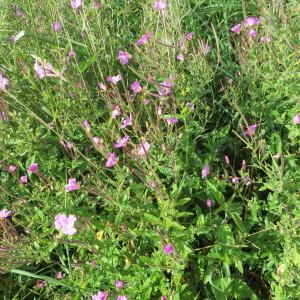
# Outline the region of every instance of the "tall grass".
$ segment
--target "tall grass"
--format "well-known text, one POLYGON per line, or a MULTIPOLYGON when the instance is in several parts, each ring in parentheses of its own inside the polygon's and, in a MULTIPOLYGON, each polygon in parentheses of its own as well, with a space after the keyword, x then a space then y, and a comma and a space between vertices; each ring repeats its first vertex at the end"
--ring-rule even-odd
POLYGON ((295 119, 300 110, 299 95, 299 4, 295 1, 193 1, 169 0, 166 12, 153 9, 154 1, 102 1, 100 8, 96 7, 94 1, 86 1, 77 10, 71 7, 71 1, 17 1, 0 5, 0 73, 9 79, 9 86, 0 91, 0 161, 0 210, 9 209, 12 215, 1 218, 0 241, 0 291, 5 299, 90 299, 100 291, 108 293, 109 299, 125 296, 130 299, 298 299, 300 295, 299 282, 299 178, 299 122, 295 119), (243 21, 248 16, 259 16, 258 36, 251 38, 245 25, 239 35, 231 31, 232 26, 243 21), (59 227, 55 219, 62 214, 76 216, 75 226, 59 227), (131 58, 128 65, 121 65, 117 55, 120 50, 128 52, 131 58), (43 73, 47 67, 51 75, 39 79, 34 64, 40 65, 43 73), (149 32, 150 39, 143 45, 137 45, 136 41, 149 32), (122 74, 122 79, 114 85, 106 78, 122 74), (121 149, 113 146, 127 135, 129 139, 121 149), (51 26, 54 21, 59 21, 63 28, 56 33, 51 26), (137 80, 143 89, 137 91, 132 85, 137 80), (34 172, 30 166, 37 162, 39 170, 34 172), (270 39, 267 43, 260 42, 261 36, 270 39), (21 183, 21 177, 26 175, 28 181, 21 183), (132 124, 124 126, 131 116, 132 124), (76 234, 66 234, 76 228, 76 234))

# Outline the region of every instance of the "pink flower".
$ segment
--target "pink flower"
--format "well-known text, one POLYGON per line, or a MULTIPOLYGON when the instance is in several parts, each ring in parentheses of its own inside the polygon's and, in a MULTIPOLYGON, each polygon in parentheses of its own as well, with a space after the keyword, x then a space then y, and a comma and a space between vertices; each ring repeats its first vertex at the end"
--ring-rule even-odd
POLYGON ((71 5, 73 9, 77 9, 82 6, 83 2, 83 0, 71 0, 71 5))
POLYGON ((55 216, 54 224, 56 229, 67 235, 74 235, 77 231, 75 227, 74 226, 77 219, 77 217, 73 215, 66 216, 65 214, 59 214, 55 216))
POLYGON ((99 291, 98 293, 92 296, 92 300, 107 300, 108 297, 108 293, 103 291, 99 291))
POLYGON ((97 146, 102 146, 103 143, 103 139, 99 137, 93 137, 92 139, 93 143, 97 146))
POLYGON ((185 58, 183 54, 181 53, 179 53, 176 58, 177 60, 183 62, 185 58))
POLYGON ((193 40, 192 39, 195 34, 194 32, 191 32, 185 35, 185 39, 191 41, 189 40, 193 40))
POLYGON ((233 178, 232 176, 232 183, 236 184, 237 183, 239 182, 239 177, 234 176, 233 178))
POLYGON ((143 35, 142 36, 135 44, 139 46, 140 45, 146 44, 152 36, 154 34, 151 32, 149 32, 143 35))
POLYGON ((65 191, 68 192, 75 191, 80 189, 80 185, 77 182, 75 178, 70 178, 68 181, 68 183, 65 188, 65 191))
POLYGON ((120 280, 116 280, 115 282, 115 286, 117 290, 119 290, 123 289, 124 285, 124 282, 120 280))
POLYGON ((105 164, 105 167, 110 168, 117 164, 118 160, 117 162, 117 157, 115 153, 110 153, 105 164))
POLYGON ((231 26, 231 31, 237 34, 240 34, 241 30, 241 24, 238 24, 234 25, 232 28, 231 26))
POLYGON ((8 120, 8 118, 6 112, 0 112, 0 120, 4 121, 8 120))
POLYGON ((125 147, 127 144, 129 140, 129 138, 130 137, 126 136, 122 138, 121 138, 118 140, 117 141, 113 146, 116 148, 118 148, 125 147))
POLYGON ((50 63, 40 64, 37 61, 34 65, 34 69, 38 77, 41 79, 45 77, 56 77, 57 75, 57 74, 53 67, 50 63))
POLYGON ((74 147, 74 143, 72 142, 66 142, 68 143, 64 144, 64 147, 68 149, 73 149, 74 147))
POLYGON ((156 185, 155 181, 151 180, 149 183, 149 186, 151 190, 155 190, 156 186, 156 185))
POLYGON ((226 163, 226 164, 230 165, 230 161, 228 156, 226 155, 225 154, 224 159, 226 163))
POLYGON ((55 277, 56 279, 60 280, 64 278, 64 276, 62 272, 56 272, 55 277))
POLYGON ((134 81, 131 85, 131 90, 132 90, 134 94, 136 94, 140 93, 143 89, 141 86, 139 81, 138 80, 134 81))
POLYGON ((102 6, 102 4, 100 2, 96 1, 94 1, 94 8, 97 9, 101 8, 102 6))
POLYGON ((264 36, 260 38, 260 42, 263 43, 267 43, 271 42, 272 39, 271 38, 267 36, 264 36))
POLYGON ((172 124, 179 122, 178 121, 178 119, 174 117, 169 117, 171 118, 167 118, 166 120, 169 125, 172 124))
POLYGON ((62 25, 60 21, 57 20, 52 23, 52 28, 54 32, 57 32, 61 31, 62 27, 62 25))
POLYGON ((256 26, 260 24, 260 19, 258 17, 250 16, 246 18, 242 23, 245 27, 249 27, 256 26))
POLYGON ((121 64, 124 65, 128 64, 130 59, 133 57, 128 53, 128 52, 120 50, 118 54, 118 58, 121 64))
POLYGON ((43 288, 47 286, 47 281, 43 280, 37 280, 37 283, 36 284, 38 288, 43 288))
POLYGON ((33 163, 28 167, 28 171, 32 173, 38 173, 39 169, 39 167, 37 163, 33 163))
POLYGON ((179 45, 181 49, 184 49, 185 47, 185 42, 188 41, 192 40, 192 39, 195 34, 194 32, 191 32, 187 34, 179 41, 179 45))
POLYGON ((144 100, 144 104, 147 105, 151 103, 151 99, 147 98, 144 100))
POLYGON ((256 37, 258 33, 257 32, 256 30, 252 29, 251 28, 248 32, 248 35, 251 37, 256 37))
POLYGON ((22 176, 21 176, 19 180, 20 184, 24 184, 28 182, 28 179, 26 175, 22 176))
POLYGON ((121 128, 125 128, 132 125, 132 117, 130 113, 129 117, 128 115, 123 122, 123 125, 122 123, 121 128))
POLYGON ((76 52, 75 51, 71 49, 71 50, 68 51, 68 53, 67 58, 68 62, 76 57, 76 52))
POLYGON ((149 152, 150 148, 150 144, 147 142, 141 142, 138 146, 137 154, 140 156, 144 156, 149 152))
POLYGON ((98 86, 101 90, 106 91, 107 90, 107 86, 102 82, 100 82, 96 84, 98 85, 98 86))
POLYGON ((127 300, 128 298, 126 296, 122 295, 123 296, 119 296, 118 295, 117 300, 127 300))
POLYGON ((206 204, 208 205, 206 206, 210 208, 211 206, 212 208, 213 202, 213 200, 211 199, 207 199, 206 204))
POLYGON ((196 109, 195 108, 194 103, 191 102, 187 102, 186 105, 189 109, 191 113, 192 112, 196 109))
POLYGON ((116 119, 117 116, 121 115, 122 111, 121 113, 121 108, 118 106, 114 106, 114 108, 112 112, 112 118, 115 119, 116 119))
POLYGON ((255 133, 258 125, 256 124, 252 124, 254 125, 249 126, 244 133, 249 136, 253 136, 255 133))
POLYGON ((210 172, 210 168, 209 165, 205 165, 202 171, 201 175, 202 179, 204 179, 208 176, 210 172))
POLYGON ((67 140, 66 144, 63 138, 62 140, 61 138, 60 143, 63 147, 67 149, 71 149, 74 148, 74 143, 72 142, 68 142, 67 140))
POLYGON ((107 77, 107 81, 112 82, 110 83, 115 84, 119 81, 122 80, 122 76, 121 74, 117 74, 119 75, 107 77))
POLYGON ((161 296, 161 299, 159 300, 168 300, 167 296, 161 296))
POLYGON ((86 131, 89 132, 91 131, 91 127, 88 121, 88 120, 85 119, 83 122, 83 126, 86 131))
POLYGON ((159 105, 157 108, 157 115, 160 116, 162 115, 162 106, 159 105))
POLYGON ((164 249, 165 254, 170 255, 172 252, 173 254, 174 248, 175 247, 171 244, 169 244, 165 246, 164 249))
POLYGON ((6 90, 9 85, 9 81, 7 77, 5 77, 0 71, 0 91, 2 91, 6 90))
POLYGON ((6 209, 2 209, 4 210, 0 210, 0 219, 5 219, 9 217, 12 213, 13 212, 6 209))
POLYGON ((169 78, 160 84, 159 91, 159 96, 165 96, 170 94, 171 92, 172 94, 172 90, 174 86, 174 85, 171 75, 169 78))
POLYGON ((17 167, 13 165, 9 165, 7 169, 7 171, 11 173, 11 174, 15 173, 15 172, 17 168, 17 167))
POLYGON ((156 1, 154 5, 154 9, 160 11, 166 10, 167 6, 167 1, 165 0, 159 0, 157 1, 156 1))
POLYGON ((300 124, 300 113, 296 114, 293 118, 293 122, 295 125, 300 124))

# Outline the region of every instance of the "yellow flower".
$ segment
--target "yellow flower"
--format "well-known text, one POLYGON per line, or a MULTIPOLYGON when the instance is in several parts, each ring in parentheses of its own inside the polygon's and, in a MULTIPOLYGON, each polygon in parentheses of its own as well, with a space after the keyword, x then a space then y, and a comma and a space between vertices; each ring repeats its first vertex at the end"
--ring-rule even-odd
POLYGON ((96 234, 97 241, 98 240, 103 240, 104 235, 104 231, 98 231, 96 234))
POLYGON ((125 265, 127 266, 131 265, 131 262, 126 256, 125 261, 125 265))

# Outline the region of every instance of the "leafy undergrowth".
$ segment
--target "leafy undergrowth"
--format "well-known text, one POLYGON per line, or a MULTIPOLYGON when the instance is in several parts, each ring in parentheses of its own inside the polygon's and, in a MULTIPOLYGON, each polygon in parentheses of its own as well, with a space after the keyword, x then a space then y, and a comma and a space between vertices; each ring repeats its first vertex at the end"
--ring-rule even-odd
POLYGON ((299 207, 300 83, 299 69, 300 49, 300 5, 295 0, 282 4, 278 1, 197 0, 141 1, 134 0, 102 1, 18 1, 1 4, 0 69, 0 190, 0 292, 4 299, 142 299, 180 300, 201 299, 300 299, 299 207))

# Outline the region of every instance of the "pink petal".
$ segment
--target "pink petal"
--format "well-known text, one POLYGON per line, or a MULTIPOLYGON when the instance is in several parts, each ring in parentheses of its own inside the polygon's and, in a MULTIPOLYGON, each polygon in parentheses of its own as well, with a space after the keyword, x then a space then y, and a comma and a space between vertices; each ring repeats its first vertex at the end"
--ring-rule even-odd
POLYGON ((118 160, 117 162, 117 157, 115 153, 110 153, 105 164, 105 167, 110 168, 117 164, 118 160))
POLYGON ((154 34, 151 32, 149 32, 143 35, 142 36, 135 44, 138 45, 142 45, 147 43, 152 36, 154 34))
POLYGON ((138 149, 137 154, 140 156, 144 156, 149 152, 150 148, 150 144, 147 142, 142 142, 138 145, 138 149))

